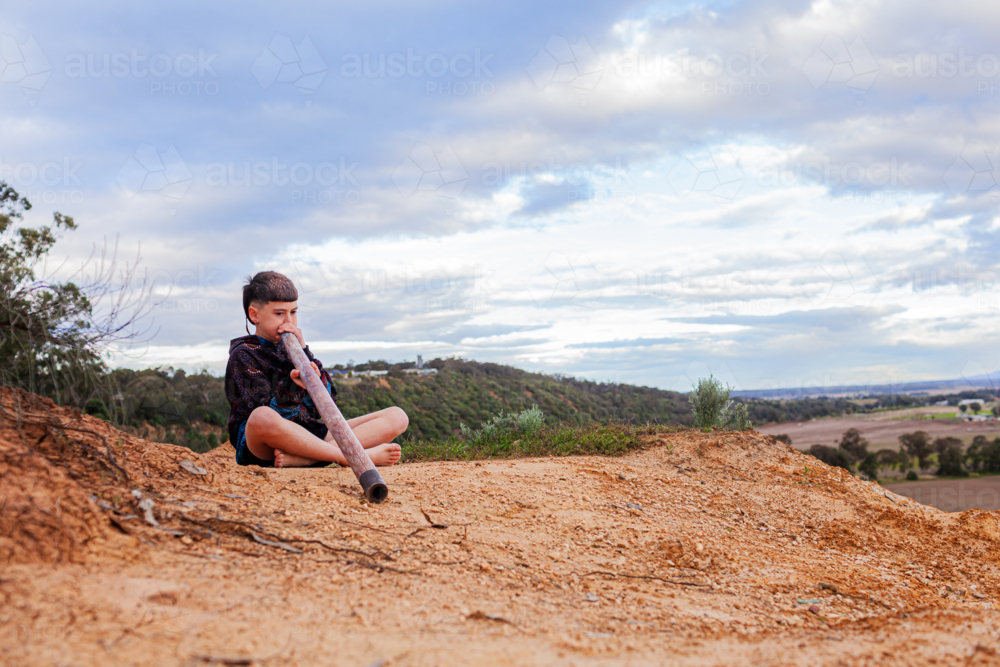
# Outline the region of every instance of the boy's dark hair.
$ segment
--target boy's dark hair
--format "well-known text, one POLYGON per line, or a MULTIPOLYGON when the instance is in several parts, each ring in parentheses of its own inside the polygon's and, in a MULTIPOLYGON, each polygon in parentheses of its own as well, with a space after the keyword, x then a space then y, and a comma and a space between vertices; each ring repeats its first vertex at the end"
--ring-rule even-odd
POLYGON ((290 302, 297 301, 298 297, 297 289, 292 281, 282 274, 271 271, 262 271, 250 278, 243 288, 243 304, 246 320, 249 321, 249 306, 254 302, 264 305, 273 301, 284 302, 290 302))

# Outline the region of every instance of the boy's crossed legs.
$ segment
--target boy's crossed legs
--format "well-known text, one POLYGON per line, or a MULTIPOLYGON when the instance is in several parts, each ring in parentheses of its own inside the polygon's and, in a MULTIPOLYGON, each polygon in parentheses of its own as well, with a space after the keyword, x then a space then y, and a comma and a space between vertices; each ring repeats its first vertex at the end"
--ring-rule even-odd
MULTIPOLYGON (((347 465, 346 459, 330 433, 322 440, 300 425, 285 419, 269 407, 263 406, 255 409, 248 420, 245 433, 247 446, 254 455, 263 460, 274 460, 275 467, 302 467, 321 461, 329 461, 347 465)), ((403 410, 397 407, 391 407, 348 420, 347 423, 369 455, 375 465, 380 466, 392 465, 400 459, 400 446, 390 441, 407 428, 408 418, 403 410)))

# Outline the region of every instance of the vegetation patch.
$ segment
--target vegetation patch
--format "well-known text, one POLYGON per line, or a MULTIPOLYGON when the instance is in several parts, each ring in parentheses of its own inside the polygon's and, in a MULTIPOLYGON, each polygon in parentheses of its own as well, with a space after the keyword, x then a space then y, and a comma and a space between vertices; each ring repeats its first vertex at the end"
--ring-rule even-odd
POLYGON ((435 461, 460 461, 492 459, 509 459, 530 457, 587 455, 620 456, 644 447, 641 436, 679 430, 678 428, 653 424, 637 425, 621 421, 604 423, 540 425, 535 430, 525 431, 514 428, 496 428, 487 435, 482 434, 482 429, 473 433, 480 433, 479 438, 468 435, 451 436, 445 439, 405 442, 402 449, 402 462, 435 461))

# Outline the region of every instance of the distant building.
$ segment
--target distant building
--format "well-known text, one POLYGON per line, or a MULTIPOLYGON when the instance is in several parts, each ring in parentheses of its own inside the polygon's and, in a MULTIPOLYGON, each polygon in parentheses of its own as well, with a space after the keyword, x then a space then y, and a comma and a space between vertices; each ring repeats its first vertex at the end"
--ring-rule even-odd
POLYGON ((423 364, 422 355, 417 355, 416 361, 415 365, 416 369, 421 369, 423 368, 423 364))
POLYGON ((403 372, 409 374, 428 375, 437 373, 437 369, 433 368, 414 368, 410 369, 403 369, 403 372))

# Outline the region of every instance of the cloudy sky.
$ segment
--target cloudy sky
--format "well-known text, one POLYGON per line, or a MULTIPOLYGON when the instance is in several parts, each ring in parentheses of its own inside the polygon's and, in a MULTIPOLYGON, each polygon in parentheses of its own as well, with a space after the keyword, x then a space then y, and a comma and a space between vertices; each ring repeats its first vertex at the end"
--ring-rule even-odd
POLYGON ((58 242, 49 272, 73 271, 96 252, 116 248, 120 267, 138 260, 155 297, 146 343, 115 352, 114 365, 224 369, 229 340, 244 333, 239 291, 246 276, 263 268, 286 272, 300 288, 300 325, 324 363, 453 355, 578 377, 688 390, 693 379, 713 373, 741 389, 956 378, 1000 367, 1000 151, 1000 47, 1000 4, 987 2, 861 1, 446 3, 197 3, 181 0, 162 10, 128 3, 17 3, 0 16, 0 176, 35 205, 24 224, 44 224, 55 210, 74 216, 80 227, 58 242))

